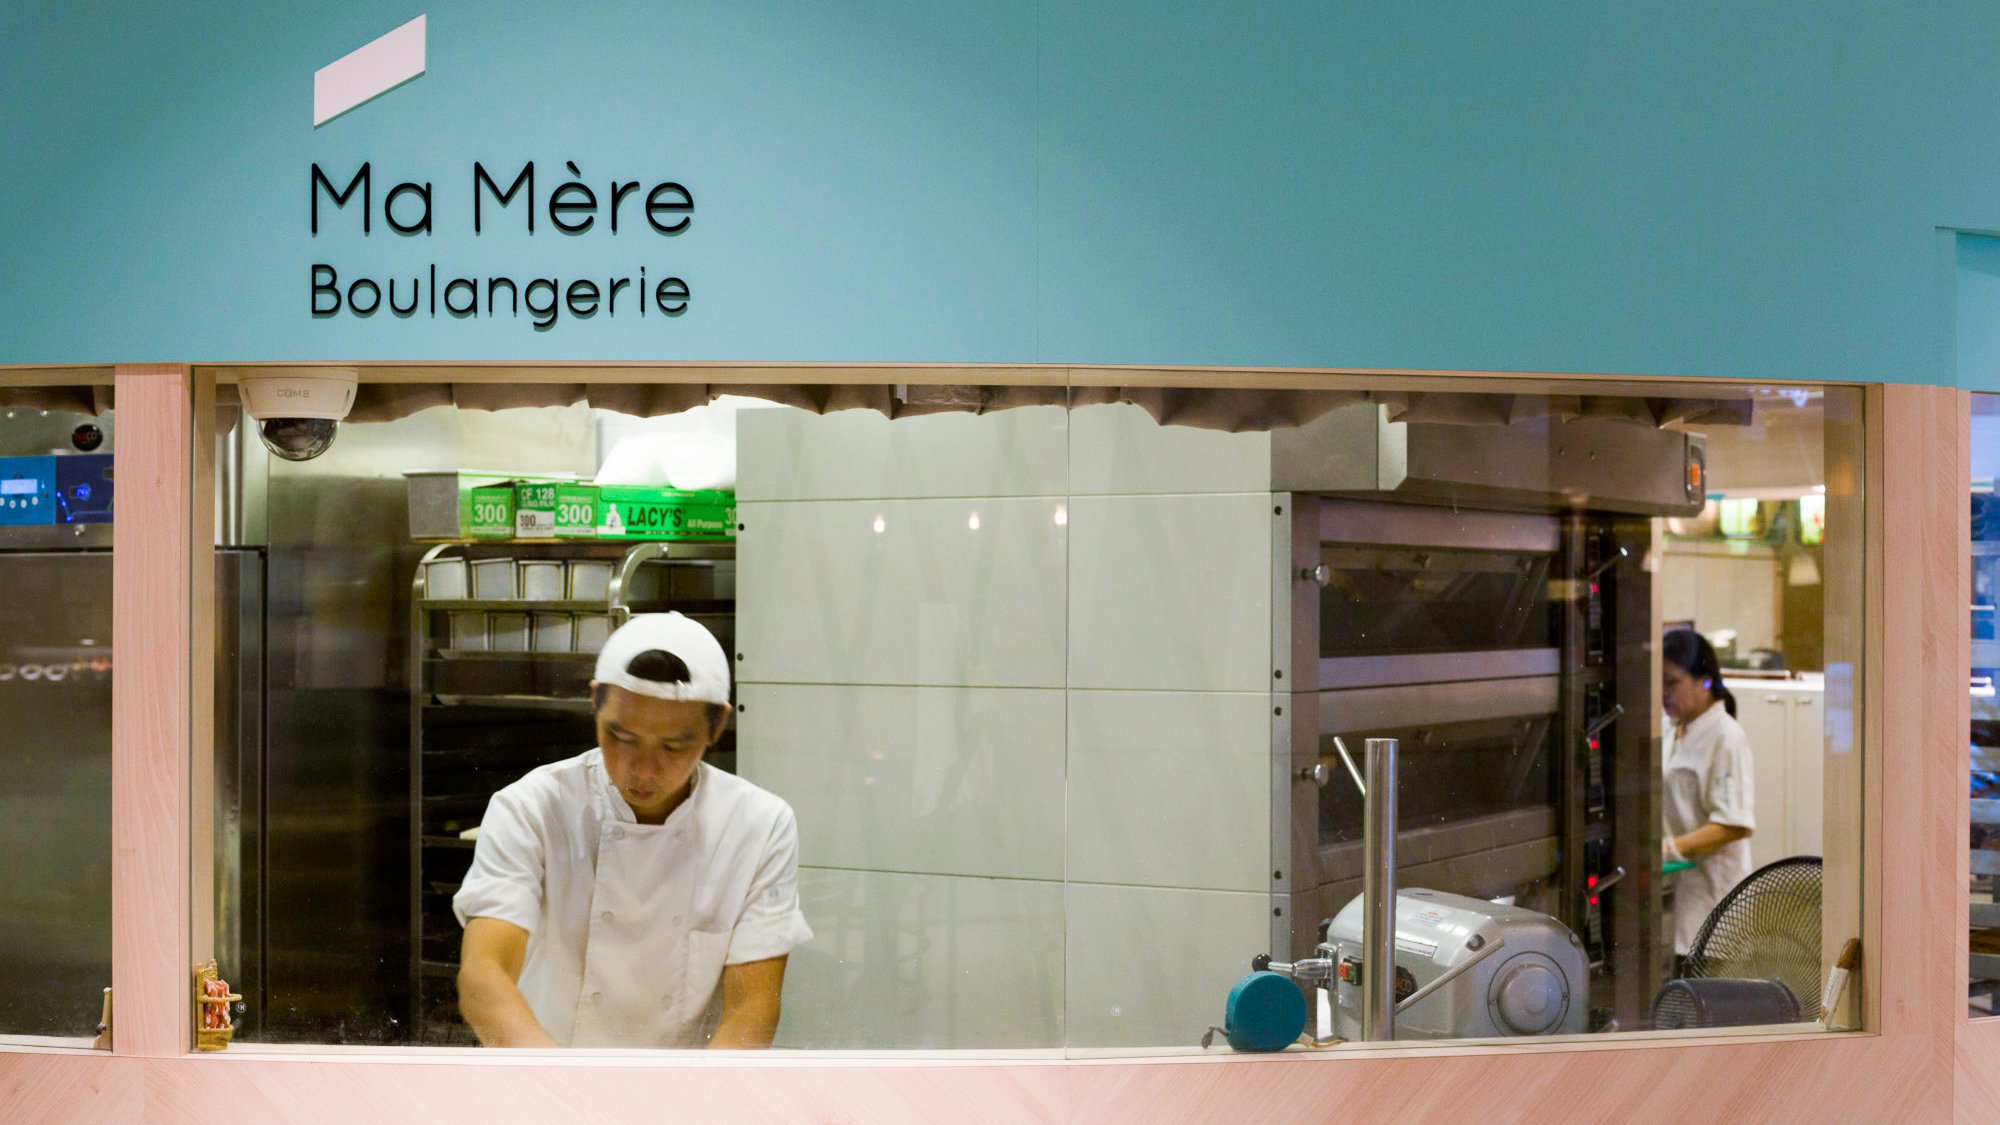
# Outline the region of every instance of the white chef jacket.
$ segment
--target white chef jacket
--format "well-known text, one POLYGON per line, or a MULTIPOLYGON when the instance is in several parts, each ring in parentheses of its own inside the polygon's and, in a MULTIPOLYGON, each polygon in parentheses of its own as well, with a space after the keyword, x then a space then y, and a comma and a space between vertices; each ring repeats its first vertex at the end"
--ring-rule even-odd
MULTIPOLYGON (((1676 737, 1671 720, 1667 724, 1664 794, 1666 832, 1674 836, 1687 834, 1710 822, 1755 830, 1753 754, 1744 729, 1718 701, 1686 726, 1685 732, 1676 737)), ((1726 893, 1751 873, 1751 841, 1745 837, 1695 861, 1696 866, 1677 874, 1674 907, 1675 953, 1687 955, 1703 922, 1726 893)))
POLYGON ((787 802, 751 783, 705 764, 698 766, 690 796, 659 825, 641 825, 608 777, 599 748, 538 768, 494 795, 481 826, 473 863, 452 904, 460 921, 489 916, 522 927, 530 936, 519 987, 541 1025, 558 1042, 568 1046, 671 1047, 699 1045, 723 967, 781 956, 812 937, 798 904, 796 820, 787 802))

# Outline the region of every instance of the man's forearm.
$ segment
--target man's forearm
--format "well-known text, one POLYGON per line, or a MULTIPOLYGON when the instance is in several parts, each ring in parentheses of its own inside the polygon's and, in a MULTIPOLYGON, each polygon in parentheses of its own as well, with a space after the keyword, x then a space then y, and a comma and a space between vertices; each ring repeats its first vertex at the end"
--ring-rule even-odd
POLYGON ((779 1015, 778 1004, 745 1004, 735 1008, 726 1008, 709 1044, 710 1049, 764 1049, 770 1047, 775 1037, 779 1015))
POLYGON ((484 1045, 490 1047, 551 1048, 560 1046, 541 1026, 516 984, 498 969, 466 966, 458 974, 459 1006, 462 1014, 484 1045))

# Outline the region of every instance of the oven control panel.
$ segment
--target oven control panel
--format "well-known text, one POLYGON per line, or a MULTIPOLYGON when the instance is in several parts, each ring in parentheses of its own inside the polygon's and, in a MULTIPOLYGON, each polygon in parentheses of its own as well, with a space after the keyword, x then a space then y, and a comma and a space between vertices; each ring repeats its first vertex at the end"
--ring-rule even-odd
POLYGON ((0 459, 0 526, 22 526, 51 524, 55 522, 55 457, 13 457, 0 459))
POLYGON ((0 457, 0 526, 38 526, 111 522, 113 503, 113 456, 103 455, 53 455, 18 457, 0 457))

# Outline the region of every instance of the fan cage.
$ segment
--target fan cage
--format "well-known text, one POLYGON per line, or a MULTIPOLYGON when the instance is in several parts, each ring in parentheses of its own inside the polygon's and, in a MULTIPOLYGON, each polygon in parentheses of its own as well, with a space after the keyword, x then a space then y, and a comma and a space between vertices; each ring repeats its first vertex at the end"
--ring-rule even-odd
POLYGON ((1769 980, 1781 983, 1791 993, 1800 1012, 1819 1013, 1822 985, 1822 860, 1815 855, 1779 859, 1752 873, 1724 896, 1700 928, 1682 968, 1683 979, 1769 980))

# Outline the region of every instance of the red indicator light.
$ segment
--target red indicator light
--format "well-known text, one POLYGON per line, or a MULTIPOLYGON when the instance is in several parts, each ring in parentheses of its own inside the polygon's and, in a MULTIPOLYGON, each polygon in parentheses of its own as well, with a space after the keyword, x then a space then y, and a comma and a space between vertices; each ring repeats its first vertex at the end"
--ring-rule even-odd
POLYGON ((1592 875, 1587 877, 1586 884, 1588 888, 1594 888, 1597 884, 1598 880, 1596 876, 1592 875))
POLYGON ((1593 595, 1597 595, 1601 589, 1597 583, 1592 583, 1590 587, 1590 593, 1593 595))
POLYGON ((1589 748, 1592 750, 1596 750, 1600 748, 1600 741, 1594 738, 1589 741, 1589 748))
POLYGON ((1591 896, 1589 899, 1589 904, 1593 906, 1599 905, 1599 900, 1597 896, 1591 896))

